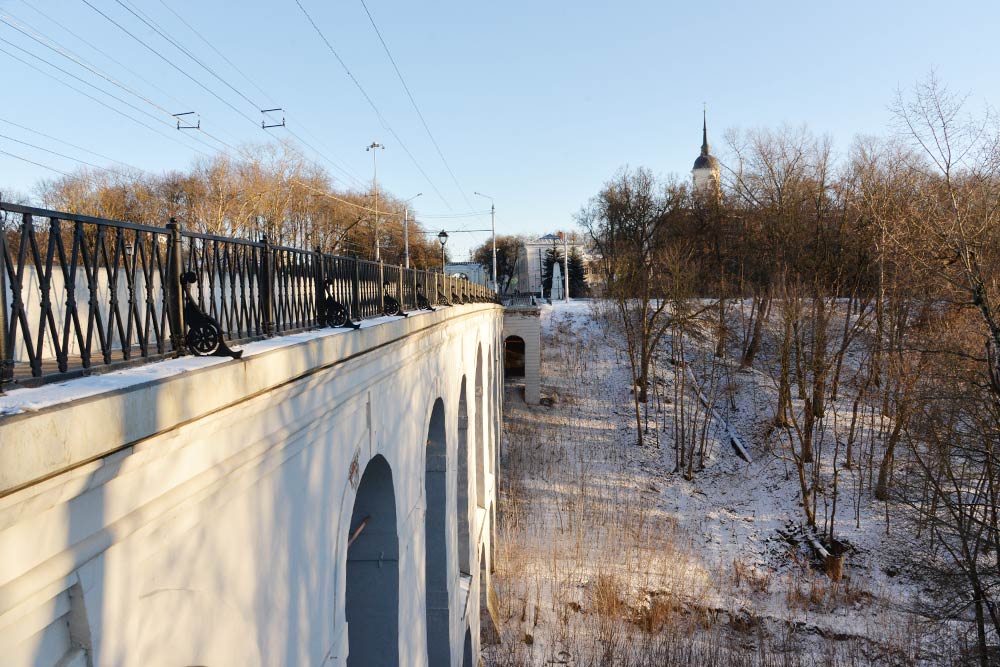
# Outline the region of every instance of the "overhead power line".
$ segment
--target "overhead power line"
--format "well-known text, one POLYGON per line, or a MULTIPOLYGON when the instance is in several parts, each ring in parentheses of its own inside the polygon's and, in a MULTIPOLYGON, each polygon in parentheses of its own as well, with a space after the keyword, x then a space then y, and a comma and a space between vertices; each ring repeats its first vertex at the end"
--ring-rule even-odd
POLYGON ((163 0, 158 0, 161 4, 204 43, 210 48, 238 73, 266 99, 270 106, 274 106, 275 100, 264 91, 247 75, 234 63, 228 58, 209 40, 205 38, 202 34, 183 18, 183 16, 172 8, 163 0))
MULTIPOLYGON (((87 0, 80 0, 85 4, 153 54, 218 100, 235 112, 247 120, 256 127, 257 122, 238 108, 194 77, 182 68, 138 37, 121 24, 102 11, 87 0)), ((151 29, 153 27, 147 23, 151 29)))
MULTIPOLYGON (((168 31, 143 12, 126 0, 114 0, 121 6, 181 52, 186 56, 257 110, 262 110, 261 105, 231 83, 214 69, 200 59, 177 39, 170 35, 168 31)), ((176 12, 169 7, 166 3, 160 0, 160 3, 180 19, 182 23, 186 26, 208 45, 239 73, 246 79, 269 101, 273 101, 272 97, 266 93, 235 65, 176 12)), ((303 139, 290 128, 286 128, 291 135, 338 171, 359 183, 362 183, 354 175, 303 139)), ((258 123, 245 114, 240 113, 257 128, 258 123)), ((310 161, 300 152, 292 146, 292 149, 305 161, 310 161)))
POLYGON ((371 107, 382 125, 393 137, 441 200, 442 200, 450 210, 452 207, 403 141, 388 123, 379 109, 328 39, 299 0, 294 0, 301 11, 318 35, 371 107))
POLYGON ((70 176, 71 174, 55 168, 9 152, 2 149, 0 149, 0 154, 2 154, 10 157, 54 172, 66 176, 70 176))
POLYGON ((0 117, 0 121, 23 130, 43 137, 83 152, 121 165, 137 171, 142 171, 142 169, 128 163, 118 160, 97 152, 45 133, 15 122, 5 118, 0 117))
POLYGON ((113 173, 118 173, 113 170, 61 153, 49 149, 0 133, 0 137, 7 140, 57 156, 103 171, 107 171, 113 173))
POLYGON ((453 182, 469 208, 474 208, 445 157, 438 143, 430 129, 393 56, 375 21, 364 0, 360 0, 361 4, 365 11, 373 28, 403 87, 432 144, 445 167, 451 177, 453 182))
MULTIPOLYGON (((162 31, 158 25, 143 12, 141 10, 133 9, 130 3, 123 2, 122 0, 115 0, 116 3, 134 16, 161 37, 167 41, 223 84, 242 98, 254 108, 259 111, 262 107, 232 85, 222 77, 213 69, 204 63, 188 50, 175 40, 162 31)), ((250 120, 256 125, 256 122, 251 119, 250 120)))
MULTIPOLYGON (((52 23, 93 50, 131 74, 180 106, 184 105, 155 83, 149 80, 110 54, 54 18, 26 0, 21 0, 27 7, 52 23)), ((37 29, 21 19, 21 23, 41 34, 37 29)), ((7 16, 19 20, 7 10, 7 16)))
MULTIPOLYGON (((0 52, 65 86, 101 105, 113 112, 126 118, 186 148, 197 152, 206 157, 211 157, 209 154, 183 142, 171 135, 127 114, 102 100, 76 87, 12 53, 0 47, 0 52)), ((86 85, 156 121, 171 126, 167 122, 94 85, 58 66, 0 37, 0 41, 5 43, 42 62, 76 80, 86 85)), ((210 148, 206 143, 198 141, 210 148)))

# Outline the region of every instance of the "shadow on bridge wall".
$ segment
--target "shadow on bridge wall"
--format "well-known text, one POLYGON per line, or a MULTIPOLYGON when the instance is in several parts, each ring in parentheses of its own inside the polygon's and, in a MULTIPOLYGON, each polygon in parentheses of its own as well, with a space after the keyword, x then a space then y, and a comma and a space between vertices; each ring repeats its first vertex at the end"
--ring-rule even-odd
MULTIPOLYGON (((449 665, 479 649, 478 598, 489 574, 479 567, 480 529, 492 564, 493 490, 485 480, 495 467, 500 432, 496 344, 478 336, 457 350, 438 346, 420 362, 387 372, 364 360, 312 374, 162 434, 91 465, 93 471, 67 473, 79 490, 56 507, 67 516, 58 525, 65 535, 43 537, 46 543, 61 543, 81 559, 65 573, 65 613, 52 624, 65 623, 69 633, 58 641, 42 638, 23 664, 52 666, 76 646, 99 665, 268 665, 272 664, 449 665), (353 385, 353 372, 367 372, 368 384, 353 385), (476 368, 473 401, 467 393, 474 358, 476 368)), ((168 415, 171 401, 196 401, 164 391, 151 409, 168 415)), ((326 361, 313 354, 307 360, 317 368, 326 361)), ((418 359, 411 350, 399 356, 418 359)))

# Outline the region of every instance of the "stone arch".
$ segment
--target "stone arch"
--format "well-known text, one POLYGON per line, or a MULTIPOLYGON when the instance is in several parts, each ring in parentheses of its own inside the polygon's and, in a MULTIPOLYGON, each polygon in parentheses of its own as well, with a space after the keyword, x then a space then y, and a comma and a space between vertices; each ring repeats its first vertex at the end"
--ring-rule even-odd
POLYGON ((425 457, 425 606, 428 664, 432 667, 440 665, 450 666, 449 609, 447 532, 447 450, 446 425, 444 403, 440 398, 434 403, 428 427, 425 457))
POLYGON ((469 492, 470 488, 469 467, 469 439, 468 435, 469 409, 467 398, 467 378, 462 376, 461 386, 458 409, 457 476, 456 511, 459 571, 463 574, 471 574, 470 559, 471 554, 470 539, 470 511, 469 492))
POLYGON ((488 363, 486 367, 487 379, 486 384, 488 392, 488 403, 485 428, 487 433, 488 450, 487 463, 487 468, 494 476, 494 483, 496 483, 496 477, 498 469, 496 462, 496 441, 493 426, 493 417, 496 413, 497 408, 496 391, 496 377, 494 371, 495 366, 493 353, 496 348, 491 345, 487 354, 488 363))
POLYGON ((525 358, 526 348, 524 339, 516 335, 510 335, 504 341, 504 378, 525 377, 525 358))
POLYGON ((484 545, 479 551, 480 569, 479 589, 480 599, 480 646, 498 643, 499 639, 498 630, 494 615, 495 611, 494 602, 491 598, 491 587, 490 564, 488 557, 488 552, 484 545))
POLYGON ((483 364, 482 345, 480 344, 477 351, 475 386, 475 422, 474 427, 476 467, 476 488, 477 506, 484 509, 486 505, 485 497, 484 440, 484 409, 483 364))
POLYGON ((384 457, 377 455, 367 464, 356 494, 347 536, 348 541, 346 571, 345 618, 348 624, 348 667, 397 667, 399 663, 398 625, 399 613, 398 540, 395 497, 391 468, 384 457))

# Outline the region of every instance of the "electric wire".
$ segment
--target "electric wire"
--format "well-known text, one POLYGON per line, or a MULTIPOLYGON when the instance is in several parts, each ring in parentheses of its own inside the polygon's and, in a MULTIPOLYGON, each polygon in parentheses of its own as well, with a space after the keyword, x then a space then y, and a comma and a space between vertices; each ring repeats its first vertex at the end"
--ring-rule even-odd
POLYGON ((18 123, 2 117, 0 117, 0 122, 8 124, 28 132, 44 137, 53 141, 70 147, 83 152, 121 165, 137 171, 144 171, 132 164, 115 159, 111 157, 72 143, 70 142, 18 123))
MULTIPOLYGON (((48 14, 33 5, 26 0, 21 0, 22 4, 57 26, 61 29, 110 61, 113 62, 137 78, 180 106, 184 106, 181 102, 155 83, 147 79, 99 47, 83 37, 48 14)), ((40 34, 40 32, 22 20, 20 21, 40 34)), ((8 10, 7 15, 16 19, 8 10)))
POLYGON ((0 133, 1 138, 63 158, 79 163, 92 168, 113 173, 120 173, 120 172, 97 165, 87 161, 83 160, 55 151, 0 133))
POLYGON ((449 209, 453 208, 399 136, 388 123, 372 99, 346 64, 308 12, 299 0, 294 0, 303 14, 324 43, 373 110, 382 126, 389 132, 404 151, 434 191, 449 209))
MULTIPOLYGON (((101 70, 49 37, 28 26, 30 32, 0 16, 0 21, 6 25, 39 44, 71 61, 90 72, 160 111, 173 121, 177 118, 167 109, 146 96, 101 70)), ((143 114, 157 121, 155 116, 98 87, 17 45, 0 37, 0 40, 30 56, 42 61, 83 83, 117 100, 143 114)), ((7 16, 12 18, 8 12, 7 16)))
MULTIPOLYGON (((257 110, 262 108, 259 104, 233 85, 173 37, 161 26, 146 14, 130 3, 122 0, 114 0, 122 7, 167 41, 257 110)), ((355 178, 350 173, 289 129, 289 133, 340 172, 347 174, 349 178, 355 178)), ((302 160, 309 162, 308 158, 292 146, 292 150, 297 153, 302 160)), ((241 114, 257 128, 258 123, 245 114, 241 114)), ((208 42, 185 21, 181 20, 204 41, 208 42)), ((271 98, 261 90, 265 98, 271 98)), ((213 45, 213 50, 222 55, 213 45)), ((222 56, 231 65, 231 61, 222 56)), ((234 68, 242 74, 240 70, 233 65, 234 68)), ((164 6, 170 9, 166 4, 161 1, 164 6)), ((178 17, 177 13, 170 10, 178 17)), ((244 78, 248 78, 244 73, 244 78)))
MULTIPOLYGON (((116 3, 137 18, 148 27, 161 37, 167 41, 201 67, 257 110, 261 110, 261 106, 256 103, 243 93, 232 85, 188 50, 171 37, 161 30, 157 24, 143 12, 132 8, 131 3, 127 3, 122 0, 115 0, 116 3)), ((251 119, 255 126, 258 124, 251 119)))
MULTIPOLYGON (((37 34, 32 34, 11 23, 0 18, 7 25, 40 44, 67 58, 96 75, 131 94, 153 107, 167 115, 172 119, 174 118, 173 114, 163 107, 147 97, 111 76, 103 72, 97 68, 58 44, 58 43, 43 35, 33 28, 27 26, 30 30, 37 34)), ((194 150, 207 157, 211 156, 193 147, 188 146, 151 126, 117 109, 97 98, 56 77, 19 57, 0 47, 0 53, 3 53, 40 73, 51 78, 77 92, 126 118, 143 126, 187 148, 194 150)), ((109 92, 56 65, 45 59, 40 57, 5 39, 0 36, 0 41, 44 63, 70 77, 104 94, 136 111, 156 121, 162 122, 169 126, 169 123, 158 118, 152 114, 109 92)), ((327 191, 319 189, 296 178, 292 178, 291 181, 299 185, 320 195, 358 209, 375 213, 377 211, 373 208, 358 204, 332 194, 327 191)), ((9 137, 5 135, 0 135, 9 140, 47 152, 98 169, 109 171, 113 171, 103 167, 54 151, 9 137)), ((201 134, 241 156, 246 160, 253 160, 252 156, 248 156, 246 152, 236 147, 206 131, 204 129, 198 128, 201 134)), ((122 26, 99 10, 86 0, 81 0, 86 4, 113 24, 149 50, 154 50, 122 26)), ((69 176, 70 174, 66 172, 6 151, 0 151, 4 154, 23 161, 52 171, 64 175, 69 176)), ((197 60, 184 49, 158 31, 157 32, 162 36, 183 51, 193 59, 197 60)), ((383 210, 379 212, 386 217, 398 217, 402 214, 388 212, 383 210)), ((224 102, 220 97, 196 80, 192 79, 215 96, 224 102)), ((300 137, 292 133, 298 140, 307 145, 310 145, 300 137)), ((434 188, 433 184, 421 168, 421 171, 434 188)), ((241 114, 249 120, 256 126, 256 122, 243 114, 241 114)), ((194 139, 207 147, 212 148, 204 142, 194 139)), ((416 165, 415 158, 407 151, 408 155, 413 159, 416 165)), ((168 60, 167 62, 174 66, 176 70, 179 69, 168 60)), ((301 158, 306 159, 300 152, 299 154, 301 158)), ((43 133, 38 133, 44 136, 50 136, 43 133)), ((29 128, 25 128, 30 131, 34 131, 29 128)), ((54 140, 58 141, 60 140, 50 137, 54 140)), ((166 60, 163 56, 159 56, 163 59, 166 60)), ((398 138, 393 131, 393 135, 398 138)), ((378 111, 372 104, 378 114, 378 111)), ((151 29, 155 29, 150 25, 151 29)), ((388 128, 392 132, 391 128, 388 128)), ((419 164, 417 164, 419 170, 419 164)), ((18 124, 10 123, 16 125, 18 124)))
MULTIPOLYGON (((186 20, 163 0, 158 0, 162 5, 245 80, 263 96, 270 106, 275 106, 274 99, 209 40, 202 35, 193 25, 186 20)), ((285 128, 290 134, 337 170, 359 185, 364 183, 348 169, 331 158, 325 153, 319 150, 303 139, 290 128, 285 128)), ((320 141, 305 126, 299 123, 304 132, 312 137, 314 141, 320 141)))
POLYGON ((71 174, 42 163, 11 153, 0 148, 0 154, 2 154, 13 158, 63 175, 69 177, 71 174))
MULTIPOLYGON (((51 38, 28 26, 30 32, 0 16, 0 21, 30 39, 85 69, 138 99, 164 114, 173 122, 178 119, 172 112, 143 94, 93 65, 72 51, 51 38)), ((132 105, 125 101, 84 80, 19 46, 1 38, 0 40, 29 55, 44 62, 68 75, 97 90, 120 101, 146 116, 156 119, 153 115, 132 105)), ((212 149, 212 147, 199 140, 193 140, 212 149)), ((4 12, 9 17, 14 18, 8 13, 4 12)))
MULTIPOLYGON (((170 111, 139 93, 129 86, 108 75, 67 49, 62 47, 46 36, 36 31, 29 32, 0 15, 0 22, 56 53, 68 59, 99 77, 104 79, 113 85, 133 95, 168 115, 172 116, 170 111)), ((10 42, 6 42, 12 46, 17 46, 10 42)))
POLYGON ((256 127, 258 123, 217 93, 195 78, 171 60, 149 45, 126 28, 95 6, 88 0, 80 0, 85 4, 130 37, 167 64, 214 97, 256 127))
POLYGON ((469 209, 474 208, 449 164, 413 96, 384 38, 364 0, 360 0, 361 4, 364 9, 375 32, 384 50, 396 73, 399 80, 437 153, 469 209))
MULTIPOLYGON (((168 134, 114 107, 102 100, 82 90, 8 51, 0 46, 0 52, 65 86, 117 114, 132 121, 189 150, 193 150, 206 157, 210 157, 210 154, 187 144, 168 134)), ((44 59, 21 48, 0 37, 1 41, 45 63, 51 67, 131 108, 158 122, 162 122, 169 127, 170 125, 161 119, 98 87, 44 59)), ((207 144, 192 137, 192 139, 210 148, 207 144)))
POLYGON ((210 48, 247 81, 252 86, 269 102, 269 106, 274 106, 274 99, 264 91, 234 63, 230 60, 209 40, 205 38, 202 34, 183 18, 183 16, 170 7, 164 0, 158 0, 161 4, 204 43, 210 48))

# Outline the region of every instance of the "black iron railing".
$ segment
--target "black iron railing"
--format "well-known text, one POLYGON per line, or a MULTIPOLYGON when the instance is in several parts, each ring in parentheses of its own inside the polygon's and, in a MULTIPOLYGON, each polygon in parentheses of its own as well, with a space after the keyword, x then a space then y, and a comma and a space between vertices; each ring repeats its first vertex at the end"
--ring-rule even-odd
POLYGON ((241 342, 322 326, 330 299, 343 305, 353 321, 385 314, 387 302, 397 301, 405 312, 439 304, 495 301, 495 294, 485 286, 431 272, 272 244, 267 238, 255 241, 190 232, 171 220, 164 228, 0 203, 0 385, 15 380, 24 383, 83 374, 97 367, 187 354, 184 318, 184 289, 202 311, 217 323, 226 342, 241 342))

